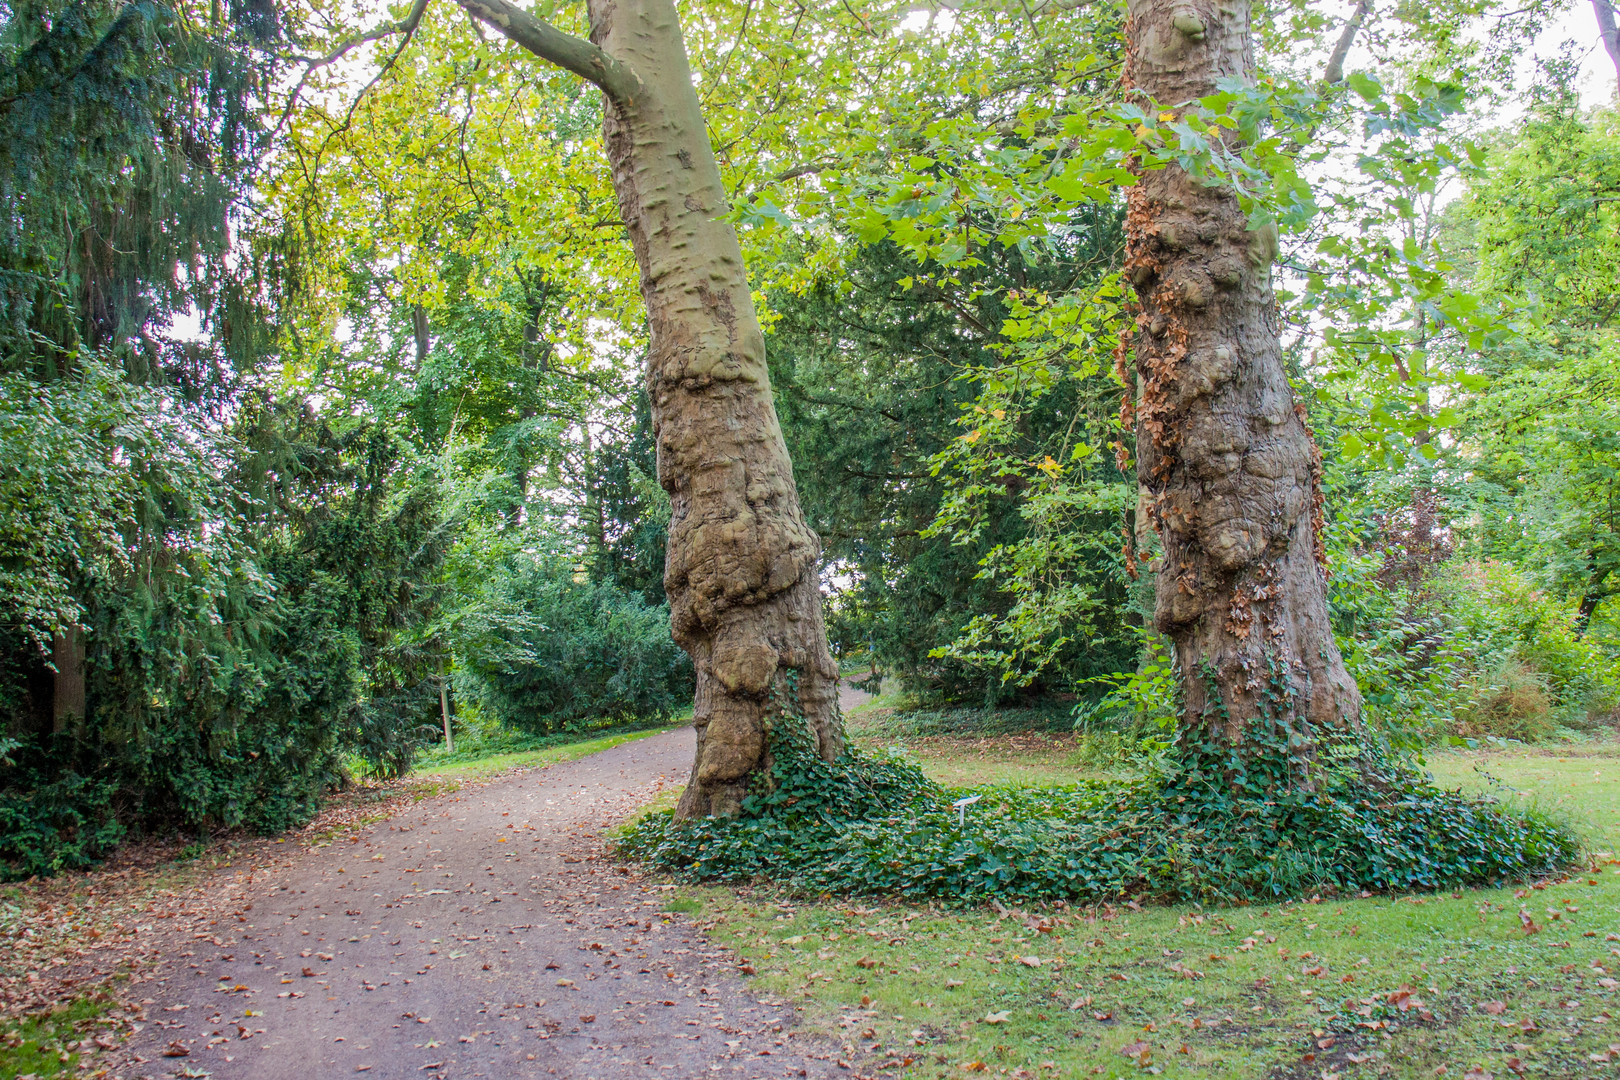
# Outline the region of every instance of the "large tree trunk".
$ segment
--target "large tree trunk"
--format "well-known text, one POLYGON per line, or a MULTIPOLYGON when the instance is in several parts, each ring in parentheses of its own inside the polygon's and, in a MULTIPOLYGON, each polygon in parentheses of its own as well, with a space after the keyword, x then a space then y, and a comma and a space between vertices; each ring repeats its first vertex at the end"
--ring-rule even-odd
POLYGON ((836 670, 827 648, 819 585, 820 541, 803 521, 788 455, 774 409, 764 350, 738 239, 723 217, 730 209, 692 81, 677 15, 672 0, 589 0, 593 41, 640 76, 644 89, 631 106, 608 101, 605 110, 606 145, 622 215, 638 261, 651 336, 646 373, 660 480, 673 502, 664 579, 675 640, 691 655, 696 669, 697 759, 676 813, 682 817, 736 813, 752 775, 766 764, 765 724, 790 670, 797 673, 797 700, 829 761, 843 750, 836 708, 836 670))
MULTIPOLYGON (((1156 591, 1155 625, 1173 641, 1182 676, 1188 731, 1240 750, 1262 736, 1287 743, 1302 781, 1323 728, 1350 729, 1360 725, 1360 694, 1345 669, 1328 623, 1320 526, 1320 456, 1284 373, 1270 274, 1277 247, 1274 229, 1252 230, 1234 196, 1224 189, 1202 186, 1177 167, 1143 171, 1129 195, 1126 268, 1141 304, 1131 342, 1143 389, 1136 415, 1139 482, 1150 492, 1147 508, 1164 546, 1156 591)), ((1215 91, 1218 77, 1252 77, 1250 0, 1128 0, 1126 85, 1169 110, 1215 91)))
POLYGON ((587 0, 592 44, 568 36, 504 0, 460 0, 461 5, 531 51, 598 84, 604 91, 604 131, 618 201, 638 262, 651 334, 646 376, 656 442, 659 478, 672 501, 665 575, 675 640, 692 656, 697 675, 695 706, 697 749, 691 779, 676 809, 679 817, 735 814, 754 775, 768 765, 766 724, 786 701, 802 712, 821 754, 830 761, 843 751, 834 666, 827 647, 818 578, 820 540, 804 523, 768 380, 764 349, 738 241, 725 217, 729 206, 694 88, 673 0, 587 0))

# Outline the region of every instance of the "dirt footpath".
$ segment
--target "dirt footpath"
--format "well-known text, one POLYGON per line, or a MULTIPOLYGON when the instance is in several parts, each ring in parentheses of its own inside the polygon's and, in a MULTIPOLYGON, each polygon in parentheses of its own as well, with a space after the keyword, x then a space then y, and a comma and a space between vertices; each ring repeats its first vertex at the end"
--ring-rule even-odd
POLYGON ((606 859, 601 831, 688 774, 694 733, 688 728, 428 801, 342 841, 243 876, 231 892, 238 899, 208 932, 175 942, 162 978, 148 986, 147 1024, 129 1044, 121 1075, 309 1080, 363 1073, 375 1078, 577 1078, 850 1076, 836 1064, 834 1046, 793 1030, 794 1009, 750 994, 725 953, 678 916, 661 917, 666 894, 606 859))

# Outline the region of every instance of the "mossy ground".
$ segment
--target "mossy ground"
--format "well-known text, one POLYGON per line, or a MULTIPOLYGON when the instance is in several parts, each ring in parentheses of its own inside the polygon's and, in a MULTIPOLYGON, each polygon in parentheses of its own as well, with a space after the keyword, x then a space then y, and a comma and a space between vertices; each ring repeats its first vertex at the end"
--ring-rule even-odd
MULTIPOLYGON (((1590 872, 1533 887, 1405 896, 1329 897, 1272 905, 957 910, 828 898, 814 903, 765 891, 683 886, 677 892, 718 941, 731 945, 761 993, 799 1001, 807 1021, 836 1035, 852 1068, 867 1075, 943 1078, 978 1076, 1276 1078, 1599 1076, 1620 1072, 1620 860, 1601 854, 1590 872)), ((1429 764, 1440 781, 1535 801, 1578 822, 1595 853, 1620 849, 1620 744, 1571 752, 1511 750, 1436 755, 1429 764)), ((931 775, 945 782, 1040 782, 1077 775, 1061 738, 1022 748, 1012 735, 978 740, 926 735, 903 740, 931 775)), ((858 742, 895 742, 891 736, 857 714, 850 730, 858 742)))

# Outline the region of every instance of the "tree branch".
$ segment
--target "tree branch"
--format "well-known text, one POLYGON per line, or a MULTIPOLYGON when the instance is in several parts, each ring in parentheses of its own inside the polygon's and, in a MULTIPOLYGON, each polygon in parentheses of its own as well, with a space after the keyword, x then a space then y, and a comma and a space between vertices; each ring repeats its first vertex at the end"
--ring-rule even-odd
POLYGON ((456 0, 469 14, 487 23, 525 50, 598 86, 616 106, 630 106, 643 89, 641 81, 632 69, 587 40, 565 33, 505 0, 456 0))
POLYGON ((323 57, 298 58, 304 65, 304 70, 289 94, 287 103, 276 124, 266 137, 267 142, 277 134, 286 123, 312 73, 335 62, 360 45, 399 33, 405 34, 404 40, 384 67, 384 72, 392 66, 416 29, 426 8, 427 0, 415 0, 406 17, 344 41, 323 57))
POLYGON ((1342 29, 1340 36, 1331 54, 1324 72, 1323 82, 1327 85, 1334 85, 1342 81, 1344 76, 1343 68, 1348 52, 1368 13, 1371 6, 1370 0, 1358 0, 1356 7, 1342 29))
POLYGON ((1617 77, 1620 77, 1620 34, 1617 30, 1614 8, 1609 0, 1592 0, 1593 7, 1603 44, 1617 71, 1617 77))

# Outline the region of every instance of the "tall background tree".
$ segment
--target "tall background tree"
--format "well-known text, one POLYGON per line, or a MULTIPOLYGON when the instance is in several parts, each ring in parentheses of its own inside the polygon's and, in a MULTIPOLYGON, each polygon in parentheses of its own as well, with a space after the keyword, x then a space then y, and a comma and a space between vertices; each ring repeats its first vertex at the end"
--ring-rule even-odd
POLYGON ((442 544, 435 491, 385 425, 324 422, 263 377, 277 334, 270 315, 291 278, 280 236, 255 222, 248 191, 263 145, 261 89, 276 76, 270 53, 285 28, 274 10, 73 3, 11 9, 0 37, 5 85, 0 181, 15 212, 0 229, 4 401, 0 493, 4 506, 3 665, 0 669, 0 865, 9 876, 88 864, 128 829, 167 825, 283 827, 308 815, 354 753, 386 772, 408 766, 425 703, 418 658, 394 649, 396 632, 432 609, 442 544), (201 322, 201 338, 175 330, 186 317, 201 322))

